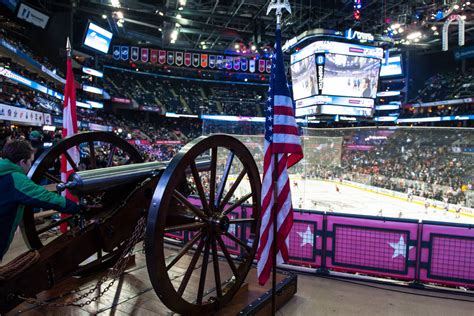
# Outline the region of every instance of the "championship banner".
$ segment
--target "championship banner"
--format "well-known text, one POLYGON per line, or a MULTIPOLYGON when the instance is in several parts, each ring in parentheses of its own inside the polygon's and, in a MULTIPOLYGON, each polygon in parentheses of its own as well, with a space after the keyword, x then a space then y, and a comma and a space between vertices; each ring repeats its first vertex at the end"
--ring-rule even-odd
POLYGON ((139 59, 139 48, 137 47, 131 47, 131 60, 134 61, 138 61, 139 59))
POLYGON ((198 67, 199 65, 199 60, 200 62, 199 55, 200 54, 195 53, 194 55, 193 53, 193 58, 192 63, 194 67, 198 67))
POLYGON ((164 64, 166 61, 166 51, 164 50, 159 50, 159 58, 158 60, 160 64, 164 64))
POLYGON ((183 52, 176 52, 176 65, 181 66, 183 63, 183 52))
POLYGON ((167 54, 167 64, 172 65, 174 64, 174 51, 168 51, 167 54))
POLYGON ((264 72, 266 67, 265 66, 265 60, 261 59, 260 59, 258 64, 258 68, 259 72, 264 72))
POLYGON ((190 65, 191 67, 191 53, 186 52, 185 54, 185 58, 184 62, 185 66, 189 67, 190 65))
POLYGON ((216 56, 214 55, 209 55, 209 67, 211 68, 215 68, 216 64, 216 56))
POLYGON ((148 48, 141 48, 141 61, 145 63, 148 62, 149 58, 149 52, 148 48))
POLYGON ((121 59, 124 60, 128 60, 129 58, 129 47, 127 46, 120 46, 121 54, 121 59))
POLYGON ((201 54, 201 67, 206 68, 208 64, 208 54, 201 54))
POLYGON ((270 59, 266 61, 266 72, 269 73, 271 72, 272 64, 272 60, 270 59))
POLYGON ((233 64, 233 69, 237 71, 240 70, 240 57, 234 57, 233 64))
POLYGON ((220 55, 218 55, 217 58, 217 68, 219 69, 223 69, 224 65, 224 56, 220 55))
POLYGON ((249 71, 252 73, 256 72, 255 71, 255 59, 250 59, 249 62, 249 71))
POLYGON ((113 48, 113 59, 118 60, 120 59, 120 46, 114 45, 113 48))
POLYGON ((150 59, 151 63, 157 63, 158 57, 158 50, 154 49, 151 49, 150 52, 150 59))
POLYGON ((226 69, 231 70, 232 68, 233 57, 231 56, 226 56, 226 60, 225 67, 226 69))
POLYGON ((241 70, 243 71, 247 71, 248 67, 248 62, 247 58, 243 57, 241 57, 241 70))

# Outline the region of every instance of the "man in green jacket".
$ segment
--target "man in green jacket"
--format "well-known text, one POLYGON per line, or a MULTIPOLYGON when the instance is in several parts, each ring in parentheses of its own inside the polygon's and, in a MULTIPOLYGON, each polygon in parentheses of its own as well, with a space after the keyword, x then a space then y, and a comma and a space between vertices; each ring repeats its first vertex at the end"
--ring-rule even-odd
POLYGON ((24 206, 26 205, 43 208, 54 209, 64 213, 73 214, 77 213, 80 209, 77 204, 55 193, 50 192, 40 185, 36 184, 26 176, 31 166, 34 159, 34 150, 28 141, 22 140, 16 140, 5 145, 2 151, 2 159, 0 159, 0 262, 7 251, 13 239, 14 234, 23 216, 24 206))

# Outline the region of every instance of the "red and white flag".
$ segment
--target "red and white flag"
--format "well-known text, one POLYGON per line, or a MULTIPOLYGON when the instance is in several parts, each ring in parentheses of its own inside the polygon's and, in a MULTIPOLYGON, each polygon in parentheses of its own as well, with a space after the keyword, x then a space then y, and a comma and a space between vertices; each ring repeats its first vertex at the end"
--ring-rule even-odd
MULTIPOLYGON (((67 65, 66 82, 64 95, 63 114, 63 124, 62 135, 63 139, 71 136, 77 134, 78 130, 77 124, 76 105, 76 98, 74 77, 70 55, 67 60, 67 65)), ((67 150, 65 154, 61 155, 61 181, 66 183, 69 177, 75 170, 79 162, 79 151, 77 147, 74 147, 67 150)), ((63 192, 63 196, 71 200, 76 200, 78 199, 67 190, 63 192)), ((67 230, 67 224, 61 224, 61 231, 64 232, 67 230)), ((62 218, 68 217, 70 215, 62 214, 62 218)))
POLYGON ((262 205, 260 239, 257 254, 258 261, 257 266, 258 283, 264 285, 270 277, 273 264, 274 224, 276 216, 277 230, 276 242, 277 248, 277 260, 276 264, 289 261, 287 239, 293 225, 293 212, 290 185, 287 169, 302 159, 303 155, 299 133, 294 114, 294 108, 286 78, 281 47, 281 31, 277 26, 276 35, 276 48, 272 63, 270 85, 266 106, 266 115, 264 149, 264 161, 261 200, 262 205))

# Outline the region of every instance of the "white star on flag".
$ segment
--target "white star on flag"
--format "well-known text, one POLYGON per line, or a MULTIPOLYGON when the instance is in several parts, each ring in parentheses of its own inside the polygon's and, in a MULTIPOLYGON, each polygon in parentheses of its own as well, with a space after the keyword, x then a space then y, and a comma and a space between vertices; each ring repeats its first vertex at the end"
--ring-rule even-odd
POLYGON ((302 239, 302 241, 300 247, 302 247, 306 245, 307 244, 311 244, 309 245, 314 246, 314 237, 313 233, 312 233, 309 225, 307 225, 307 228, 305 232, 297 232, 297 233, 302 239))
MULTIPOLYGON (((407 246, 406 243, 405 243, 402 235, 400 235, 400 240, 396 243, 388 243, 394 250, 394 252, 392 256, 392 259, 397 257, 401 255, 401 256, 406 257, 406 250, 407 246)), ((410 250, 414 247, 410 245, 409 250, 410 250)))

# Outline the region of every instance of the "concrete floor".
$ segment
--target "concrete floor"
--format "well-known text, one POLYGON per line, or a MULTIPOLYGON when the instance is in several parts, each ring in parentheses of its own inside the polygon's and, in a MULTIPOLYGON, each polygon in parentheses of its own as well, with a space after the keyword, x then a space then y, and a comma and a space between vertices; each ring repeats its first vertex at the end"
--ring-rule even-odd
MULTIPOLYGON (((298 274, 298 292, 283 308, 278 311, 277 315, 355 315, 359 316, 368 315, 427 315, 434 316, 438 315, 461 316, 465 315, 474 316, 474 293, 470 296, 440 293, 397 286, 350 280, 328 278, 304 274, 298 274)), ((117 307, 112 307, 101 310, 100 315, 132 314, 137 315, 145 313, 153 316, 156 312, 142 305, 138 308, 134 308, 131 313, 124 313, 119 304, 117 307)), ((14 242, 3 262, 4 264, 26 249, 21 237, 21 234, 17 234, 14 242)), ((39 315, 62 314, 60 309, 32 309, 22 315, 39 315)), ((71 315, 96 314, 91 310, 78 309, 74 310, 68 309, 64 313, 71 315)), ((137 251, 137 259, 141 262, 143 254, 137 251)), ((152 290, 141 295, 153 295, 152 290)), ((142 274, 141 277, 147 278, 147 274, 142 274)), ((130 304, 129 300, 123 304, 130 304)))

